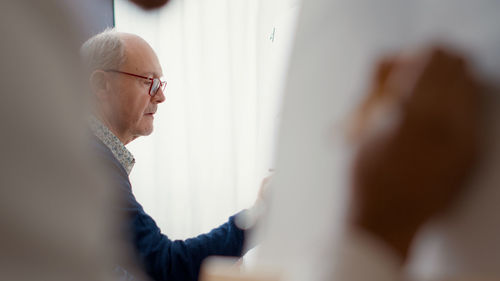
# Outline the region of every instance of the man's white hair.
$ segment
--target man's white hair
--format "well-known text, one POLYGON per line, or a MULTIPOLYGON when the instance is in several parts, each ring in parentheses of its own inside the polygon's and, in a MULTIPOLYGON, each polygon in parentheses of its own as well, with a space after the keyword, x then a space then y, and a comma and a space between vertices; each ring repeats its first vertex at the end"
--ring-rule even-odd
POLYGON ((119 68, 125 60, 124 48, 124 44, 118 32, 115 28, 109 28, 89 39, 82 45, 80 51, 85 67, 86 65, 88 71, 92 72, 98 69, 107 70, 119 68))

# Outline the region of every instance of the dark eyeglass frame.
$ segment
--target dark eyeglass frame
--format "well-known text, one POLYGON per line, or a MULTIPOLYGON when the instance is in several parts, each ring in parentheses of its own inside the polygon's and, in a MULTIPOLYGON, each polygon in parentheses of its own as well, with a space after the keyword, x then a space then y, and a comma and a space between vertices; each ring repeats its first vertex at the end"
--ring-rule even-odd
POLYGON ((149 90, 149 96, 154 97, 157 93, 160 88, 162 89, 162 93, 164 91, 167 83, 166 81, 161 81, 160 78, 152 78, 139 75, 127 72, 117 70, 113 69, 107 69, 106 72, 111 72, 123 74, 139 78, 145 79, 151 81, 150 87, 149 90))

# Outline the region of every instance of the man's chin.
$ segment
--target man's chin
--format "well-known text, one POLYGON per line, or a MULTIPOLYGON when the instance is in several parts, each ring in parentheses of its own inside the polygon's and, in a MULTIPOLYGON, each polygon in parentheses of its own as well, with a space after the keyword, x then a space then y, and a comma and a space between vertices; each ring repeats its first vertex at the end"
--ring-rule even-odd
POLYGON ((147 136, 151 135, 153 131, 153 127, 151 125, 151 127, 144 131, 145 132, 141 135, 146 136, 147 136))
POLYGON ((153 126, 151 125, 149 126, 144 127, 136 134, 139 136, 150 136, 148 135, 152 134, 153 130, 153 126))

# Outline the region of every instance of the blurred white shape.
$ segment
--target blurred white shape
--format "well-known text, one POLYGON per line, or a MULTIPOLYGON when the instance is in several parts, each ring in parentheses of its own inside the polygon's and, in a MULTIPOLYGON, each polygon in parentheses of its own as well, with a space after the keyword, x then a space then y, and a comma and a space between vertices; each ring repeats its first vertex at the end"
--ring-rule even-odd
MULTIPOLYGON (((261 263, 268 263, 284 269, 290 274, 290 280, 336 280, 329 270, 337 262, 340 234, 343 230, 344 209, 349 185, 350 150, 344 140, 344 121, 365 90, 375 63, 386 55, 439 43, 448 45, 469 55, 475 70, 485 79, 495 82, 500 76, 500 32, 497 21, 500 5, 499 1, 409 1, 387 0, 378 1, 360 0, 349 1, 331 0, 304 1, 300 17, 285 93, 282 125, 278 143, 278 156, 276 168, 281 172, 276 176, 270 214, 258 237, 264 241, 259 251, 261 263)), ((417 277, 437 277, 485 273, 500 274, 500 238, 500 227, 494 214, 498 211, 500 191, 495 172, 499 160, 496 147, 485 161, 485 165, 469 195, 448 220, 430 230, 427 239, 423 239, 416 248, 427 249, 416 257, 411 265, 417 277)), ((495 124, 497 108, 495 100, 488 110, 489 117, 486 122, 495 124)), ((492 132, 491 143, 497 143, 496 128, 492 132)))

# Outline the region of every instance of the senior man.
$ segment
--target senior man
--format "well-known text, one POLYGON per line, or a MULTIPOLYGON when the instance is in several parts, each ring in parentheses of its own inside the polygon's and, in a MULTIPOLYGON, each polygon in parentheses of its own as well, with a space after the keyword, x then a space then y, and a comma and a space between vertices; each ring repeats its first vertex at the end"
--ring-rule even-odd
POLYGON ((164 91, 165 82, 161 81, 162 69, 154 51, 143 39, 136 35, 118 32, 114 30, 107 30, 91 38, 82 47, 82 55, 89 71, 91 89, 95 99, 95 111, 91 121, 91 129, 95 136, 93 146, 105 162, 111 169, 114 182, 126 199, 126 206, 123 207, 136 251, 145 271, 155 280, 197 280, 201 262, 209 255, 238 256, 242 255, 245 232, 235 225, 235 216, 230 217, 228 222, 206 234, 183 241, 173 241, 161 232, 153 219, 145 212, 132 193, 129 175, 135 161, 133 156, 124 146, 138 137, 149 135, 153 130, 153 120, 159 104, 165 100, 164 91))

